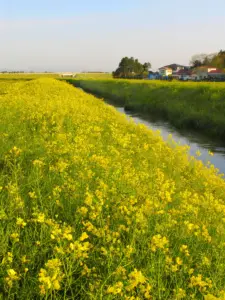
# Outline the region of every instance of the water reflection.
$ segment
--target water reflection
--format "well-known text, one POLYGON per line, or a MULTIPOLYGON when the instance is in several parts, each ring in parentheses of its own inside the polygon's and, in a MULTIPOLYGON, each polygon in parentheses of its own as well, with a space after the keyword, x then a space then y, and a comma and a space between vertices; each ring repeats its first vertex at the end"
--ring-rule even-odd
POLYGON ((172 134, 174 140, 178 143, 182 145, 188 145, 190 148, 190 154, 196 156, 196 152, 199 151, 201 152, 201 156, 196 158, 205 162, 210 161, 214 166, 220 170, 220 173, 225 173, 225 145, 220 145, 223 143, 199 134, 193 131, 187 130, 178 130, 172 126, 167 122, 153 118, 137 114, 135 114, 125 111, 123 107, 115 107, 118 111, 125 114, 133 119, 135 123, 139 124, 143 124, 150 128, 154 130, 160 130, 162 137, 166 140, 168 139, 168 135, 172 134), (214 156, 209 155, 209 151, 214 153, 214 156))

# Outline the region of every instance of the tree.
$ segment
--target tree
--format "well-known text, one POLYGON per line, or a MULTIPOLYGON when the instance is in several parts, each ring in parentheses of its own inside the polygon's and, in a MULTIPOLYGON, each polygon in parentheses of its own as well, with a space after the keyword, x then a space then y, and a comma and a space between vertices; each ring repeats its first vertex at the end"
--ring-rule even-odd
POLYGON ((203 65, 203 63, 199 60, 194 60, 193 62, 192 60, 191 67, 194 68, 199 67, 203 65))
POLYGON ((129 57, 123 57, 120 62, 118 67, 113 73, 113 77, 120 78, 140 78, 144 77, 148 71, 151 66, 151 64, 147 62, 148 63, 141 64, 138 60, 133 57, 127 58, 129 57))
POLYGON ((212 62, 212 66, 222 69, 224 69, 225 67, 225 51, 221 50, 220 50, 218 54, 213 57, 212 62))
POLYGON ((151 67, 151 63, 147 62, 146 61, 143 65, 144 72, 148 72, 151 67))
POLYGON ((198 67, 203 65, 203 63, 207 55, 208 54, 197 54, 193 56, 192 57, 190 61, 190 64, 192 68, 198 67))
POLYGON ((220 50, 218 53, 204 54, 198 54, 191 57, 190 64, 192 68, 195 68, 201 66, 209 66, 219 68, 225 68, 225 52, 224 50, 220 50))

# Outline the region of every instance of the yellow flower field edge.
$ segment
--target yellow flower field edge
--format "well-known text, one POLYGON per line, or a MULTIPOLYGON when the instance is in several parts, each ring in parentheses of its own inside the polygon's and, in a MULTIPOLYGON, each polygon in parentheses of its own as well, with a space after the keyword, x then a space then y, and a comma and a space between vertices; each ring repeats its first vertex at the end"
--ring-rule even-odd
POLYGON ((0 299, 143 299, 225 299, 225 182, 212 166, 205 166, 194 158, 188 157, 187 148, 176 145, 171 138, 168 144, 163 141, 158 132, 154 132, 141 125, 136 125, 100 100, 56 79, 40 79, 26 82, 0 83, 0 136, 1 140, 0 159, 0 299))
MULTIPOLYGON (((25 81, 40 78, 53 78, 63 80, 64 80, 69 77, 62 77, 63 72, 59 73, 49 73, 45 72, 47 73, 0 73, 0 81, 4 81, 8 80, 15 81, 25 81)), ((108 79, 112 79, 112 74, 110 73, 99 73, 95 72, 97 73, 73 73, 77 80, 78 79, 89 79, 87 80, 93 79, 97 80, 108 79)), ((69 78, 72 79, 72 77, 69 78)))
POLYGON ((0 73, 0 81, 12 80, 13 81, 25 81, 40 78, 59 78, 59 74, 55 73, 0 73))
POLYGON ((225 83, 183 82, 173 81, 175 82, 143 80, 76 80, 71 79, 70 82, 81 87, 86 91, 107 98, 125 106, 125 109, 151 115, 156 115, 167 120, 172 124, 178 128, 188 128, 196 130, 221 139, 225 139, 225 83))

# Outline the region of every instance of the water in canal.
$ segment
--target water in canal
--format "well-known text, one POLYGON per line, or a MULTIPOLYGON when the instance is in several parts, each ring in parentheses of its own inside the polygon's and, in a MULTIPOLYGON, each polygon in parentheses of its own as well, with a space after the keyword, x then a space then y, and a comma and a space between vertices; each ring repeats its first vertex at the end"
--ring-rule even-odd
MULTIPOLYGON (((191 148, 189 149, 190 155, 194 156, 198 159, 203 161, 205 164, 209 161, 220 171, 218 172, 225 174, 225 141, 214 139, 198 133, 192 130, 179 130, 167 122, 156 118, 152 116, 145 116, 141 114, 125 111, 124 107, 116 106, 114 103, 107 99, 105 102, 110 105, 114 106, 119 112, 124 114, 133 119, 135 123, 139 124, 143 124, 153 130, 160 130, 162 138, 167 141, 169 135, 173 134, 172 135, 173 140, 177 143, 183 145, 187 145, 191 148), (195 155, 198 150, 202 154, 199 156, 195 155), (213 156, 210 155, 209 152, 213 152, 213 156)), ((83 90, 82 88, 79 89, 83 90)))
MULTIPOLYGON (((154 118, 150 116, 145 116, 135 113, 125 111, 123 107, 114 107, 121 113, 125 114, 133 119, 135 123, 139 124, 143 124, 153 130, 160 130, 162 138, 167 141, 168 135, 172 134, 173 140, 182 145, 188 145, 190 148, 190 154, 201 160, 204 162, 210 161, 215 167, 219 169, 219 172, 225 174, 225 145, 221 141, 215 140, 197 133, 193 131, 187 130, 179 130, 175 128, 167 122, 154 118), (195 156, 197 151, 200 151, 201 155, 199 157, 195 156), (213 153, 213 156, 209 155, 209 151, 213 153)), ((107 103, 112 104, 113 103, 107 103)))

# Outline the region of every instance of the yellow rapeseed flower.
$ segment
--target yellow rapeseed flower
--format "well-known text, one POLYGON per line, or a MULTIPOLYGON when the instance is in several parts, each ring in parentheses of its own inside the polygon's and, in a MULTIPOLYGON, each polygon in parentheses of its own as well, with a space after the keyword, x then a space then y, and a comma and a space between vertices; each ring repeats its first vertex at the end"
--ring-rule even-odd
POLYGON ((7 275, 9 276, 5 277, 5 281, 10 288, 12 287, 13 283, 14 282, 19 280, 20 278, 17 272, 13 269, 8 269, 7 271, 7 275))
POLYGON ((28 224, 21 218, 17 218, 16 224, 21 227, 23 228, 28 224))
POLYGON ((12 233, 10 236, 10 238, 14 240, 16 242, 20 241, 19 240, 19 236, 21 236, 17 233, 12 233))

